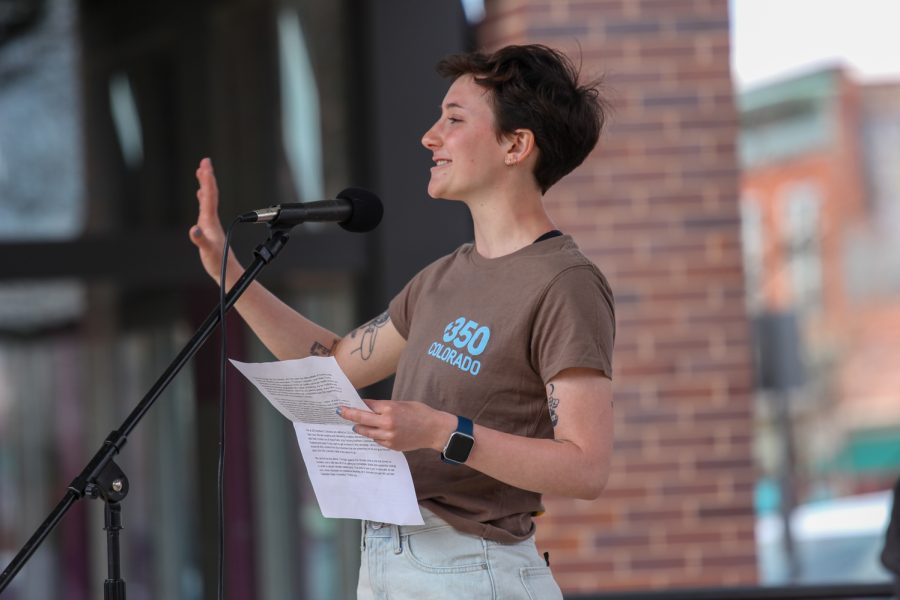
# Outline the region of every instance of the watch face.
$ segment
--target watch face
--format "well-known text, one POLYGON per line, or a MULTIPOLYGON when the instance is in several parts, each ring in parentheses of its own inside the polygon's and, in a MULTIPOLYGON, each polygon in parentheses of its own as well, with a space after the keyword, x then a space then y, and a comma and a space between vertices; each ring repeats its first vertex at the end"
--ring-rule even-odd
POLYGON ((474 444, 474 438, 459 432, 454 432, 450 438, 444 451, 444 455, 447 459, 458 462, 465 462, 469 455, 474 444))

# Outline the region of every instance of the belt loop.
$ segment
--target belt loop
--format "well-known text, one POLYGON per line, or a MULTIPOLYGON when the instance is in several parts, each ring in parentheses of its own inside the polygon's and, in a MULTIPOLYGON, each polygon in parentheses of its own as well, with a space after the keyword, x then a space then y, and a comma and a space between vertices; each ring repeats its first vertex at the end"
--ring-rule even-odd
POLYGON ((394 553, 396 555, 402 554, 402 549, 400 531, 400 525, 391 525, 391 529, 393 545, 394 553))

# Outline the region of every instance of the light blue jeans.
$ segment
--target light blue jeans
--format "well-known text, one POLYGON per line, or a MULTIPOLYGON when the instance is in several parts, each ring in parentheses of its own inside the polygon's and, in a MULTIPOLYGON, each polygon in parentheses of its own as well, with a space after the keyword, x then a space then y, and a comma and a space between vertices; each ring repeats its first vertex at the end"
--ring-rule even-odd
POLYGON ((562 594, 543 558, 538 555, 533 538, 515 544, 503 544, 459 532, 428 510, 421 509, 425 524, 417 526, 402 526, 362 521, 362 553, 357 596, 358 600, 482 600, 562 600, 562 594))

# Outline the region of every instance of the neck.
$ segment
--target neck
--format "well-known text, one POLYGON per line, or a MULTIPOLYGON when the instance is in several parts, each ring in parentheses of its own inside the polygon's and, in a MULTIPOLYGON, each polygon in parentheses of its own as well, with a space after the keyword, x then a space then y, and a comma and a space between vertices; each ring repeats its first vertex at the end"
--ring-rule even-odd
POLYGON ((531 244, 541 235, 556 228, 544 209, 540 193, 535 190, 525 190, 518 194, 507 194, 495 196, 489 201, 467 203, 473 218, 476 251, 485 258, 495 258, 507 255, 531 244))

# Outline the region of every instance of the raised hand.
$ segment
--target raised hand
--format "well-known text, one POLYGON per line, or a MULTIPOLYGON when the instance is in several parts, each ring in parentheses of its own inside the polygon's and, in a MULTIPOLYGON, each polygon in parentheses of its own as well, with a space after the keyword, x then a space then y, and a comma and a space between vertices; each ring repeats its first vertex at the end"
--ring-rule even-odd
MULTIPOLYGON (((215 281, 219 282, 223 247, 225 239, 225 234, 218 213, 218 190, 212 164, 210 158, 203 158, 200 163, 196 172, 199 188, 196 193, 199 207, 199 212, 197 222, 190 230, 189 236, 191 241, 199 250, 200 258, 205 270, 215 281)), ((240 267, 232 252, 229 252, 229 275, 240 267)))

